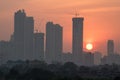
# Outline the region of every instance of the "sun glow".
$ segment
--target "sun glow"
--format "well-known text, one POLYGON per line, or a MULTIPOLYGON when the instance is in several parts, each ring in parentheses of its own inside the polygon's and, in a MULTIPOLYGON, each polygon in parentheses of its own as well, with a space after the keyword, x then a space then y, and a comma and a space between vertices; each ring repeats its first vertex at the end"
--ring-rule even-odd
POLYGON ((91 43, 87 43, 89 44, 86 44, 86 49, 88 50, 92 50, 93 49, 93 45, 91 43))

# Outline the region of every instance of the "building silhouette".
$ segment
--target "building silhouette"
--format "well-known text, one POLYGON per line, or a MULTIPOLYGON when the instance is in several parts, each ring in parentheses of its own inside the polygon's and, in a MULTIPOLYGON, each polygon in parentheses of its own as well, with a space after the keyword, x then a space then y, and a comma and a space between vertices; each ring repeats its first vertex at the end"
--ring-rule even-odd
POLYGON ((12 46, 11 42, 7 41, 0 41, 0 64, 3 64, 9 60, 12 59, 13 55, 13 50, 12 52, 13 48, 13 44, 12 46))
POLYGON ((24 22, 26 15, 27 14, 23 11, 20 10, 16 12, 14 16, 14 35, 15 49, 15 58, 18 59, 23 59, 24 55, 24 22))
POLYGON ((103 53, 97 51, 95 52, 94 53, 94 64, 96 65, 100 65, 101 64, 102 54, 103 53))
POLYGON ((59 24, 53 24, 53 22, 48 22, 46 25, 46 55, 45 53, 46 57, 46 62, 49 63, 57 62, 61 62, 62 47, 62 46, 63 38, 62 40, 63 36, 62 37, 63 33, 62 28, 59 24))
POLYGON ((101 63, 102 65, 106 64, 113 65, 111 64, 116 64, 120 65, 120 54, 110 54, 112 55, 105 56, 101 59, 101 63))
POLYGON ((107 45, 107 51, 108 55, 114 54, 114 41, 112 40, 108 40, 107 45))
POLYGON ((35 59, 42 61, 44 61, 44 33, 41 33, 38 32, 34 33, 34 51, 35 59))
POLYGON ((71 62, 73 62, 73 54, 69 52, 65 53, 62 53, 62 63, 71 62))
POLYGON ((73 33, 72 38, 73 36, 72 41, 72 51, 74 59, 74 62, 77 64, 82 64, 82 60, 83 46, 83 24, 84 18, 82 17, 76 17, 72 19, 73 23, 73 31, 72 35, 73 33))
POLYGON ((34 32, 34 22, 33 17, 27 17, 25 18, 24 29, 24 56, 25 60, 32 60, 34 55, 33 52, 33 46, 34 32))
POLYGON ((15 12, 14 19, 14 38, 15 52, 15 58, 16 60, 21 59, 19 60, 29 59, 29 60, 33 58, 33 37, 34 33, 33 35, 34 27, 34 22, 33 17, 27 17, 25 11, 23 10, 17 10, 19 11, 15 12))
POLYGON ((46 25, 46 37, 44 40, 44 33, 40 33, 38 32, 34 33, 34 21, 33 17, 27 16, 24 10, 18 10, 14 15, 14 32, 12 36, 11 37, 10 41, 0 41, 0 64, 2 64, 10 60, 13 60, 21 63, 22 60, 27 60, 29 63, 28 59, 29 60, 37 59, 34 61, 41 60, 39 61, 44 61, 44 60, 48 63, 52 63, 61 62, 65 63, 66 62, 73 62, 78 65, 90 66, 102 64, 111 64, 109 65, 116 64, 120 64, 120 55, 115 53, 114 52, 114 41, 112 40, 108 40, 107 45, 107 56, 104 56, 101 60, 101 53, 97 52, 96 51, 93 55, 91 52, 83 52, 83 26, 84 18, 82 17, 76 17, 72 18, 73 25, 72 44, 72 53, 70 53, 62 54, 63 42, 63 29, 59 24, 55 24, 52 22, 47 22, 46 25), (44 42, 46 38, 46 44, 45 53, 44 50, 44 42))
POLYGON ((114 41, 112 40, 108 40, 107 45, 107 51, 108 55, 103 57, 101 61, 101 64, 110 64, 108 65, 116 64, 120 65, 120 54, 115 53, 114 50, 114 41))
POLYGON ((8 45, 6 41, 0 41, 0 64, 2 64, 6 61, 6 57, 7 53, 8 53, 7 48, 8 45))
POLYGON ((86 66, 93 66, 94 64, 94 54, 90 52, 84 52, 83 59, 83 65, 86 66))

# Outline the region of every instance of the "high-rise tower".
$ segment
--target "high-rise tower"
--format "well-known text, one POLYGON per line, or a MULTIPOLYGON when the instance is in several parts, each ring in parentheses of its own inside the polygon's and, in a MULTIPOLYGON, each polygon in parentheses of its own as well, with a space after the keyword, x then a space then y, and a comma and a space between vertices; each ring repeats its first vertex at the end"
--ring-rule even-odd
POLYGON ((72 45, 73 43, 72 48, 72 53, 75 54, 82 54, 83 50, 83 22, 84 18, 80 17, 82 18, 76 18, 78 17, 72 19, 73 23, 73 40, 72 45))
POLYGON ((33 46, 34 32, 34 21, 33 17, 26 17, 25 21, 24 22, 24 56, 25 60, 33 60, 33 54, 34 56, 33 51, 33 46))
POLYGON ((79 64, 80 63, 81 65, 82 61, 81 63, 82 59, 83 47, 83 24, 84 18, 82 17, 76 17, 72 19, 73 23, 73 33, 72 46, 72 52, 74 57, 75 63, 79 64))
POLYGON ((16 12, 14 16, 14 36, 15 50, 15 60, 22 59, 24 59, 24 23, 26 16, 26 12, 25 14, 24 10, 20 10, 16 12))
POLYGON ((108 55, 114 54, 114 41, 112 40, 108 40, 107 45, 107 51, 108 55))
POLYGON ((14 38, 15 52, 15 60, 19 60, 30 59, 28 60, 32 59, 33 55, 33 36, 34 26, 34 22, 33 17, 27 17, 25 12, 23 11, 25 10, 20 10, 16 12, 14 16, 14 38))
POLYGON ((35 59, 42 61, 44 60, 44 33, 42 33, 36 32, 34 35, 34 51, 35 59))
POLYGON ((45 53, 46 57, 46 61, 49 63, 54 62, 60 62, 61 61, 62 47, 62 31, 63 33, 62 28, 61 26, 57 24, 53 24, 52 22, 48 22, 46 25, 46 55, 45 53))

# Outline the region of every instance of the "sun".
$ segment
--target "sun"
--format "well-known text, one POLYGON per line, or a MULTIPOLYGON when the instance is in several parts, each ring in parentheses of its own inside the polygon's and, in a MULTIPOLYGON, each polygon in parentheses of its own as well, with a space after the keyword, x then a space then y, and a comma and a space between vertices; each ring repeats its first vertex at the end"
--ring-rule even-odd
POLYGON ((93 45, 91 43, 87 43, 89 44, 86 44, 86 49, 88 50, 92 50, 93 49, 93 45))

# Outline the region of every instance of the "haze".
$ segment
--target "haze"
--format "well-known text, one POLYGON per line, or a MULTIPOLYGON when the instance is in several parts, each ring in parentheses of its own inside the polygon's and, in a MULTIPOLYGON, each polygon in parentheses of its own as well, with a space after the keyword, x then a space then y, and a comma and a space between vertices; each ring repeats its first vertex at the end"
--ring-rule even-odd
POLYGON ((104 55, 106 52, 106 43, 108 39, 113 39, 115 43, 115 51, 120 53, 120 33, 119 29, 120 25, 120 0, 62 0, 64 1, 60 0, 1 0, 0 3, 0 40, 8 40, 10 39, 10 35, 13 34, 14 28, 14 12, 15 12, 19 9, 25 9, 26 12, 28 16, 33 16, 35 21, 35 29, 39 29, 39 31, 44 32, 45 32, 45 25, 47 21, 52 21, 55 23, 57 23, 63 26, 64 30, 64 47, 64 52, 71 52, 72 34, 72 18, 75 17, 75 13, 79 13, 79 16, 81 16, 85 18, 84 23, 84 47, 89 42, 93 44, 93 51, 98 51, 103 52, 104 55))

